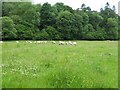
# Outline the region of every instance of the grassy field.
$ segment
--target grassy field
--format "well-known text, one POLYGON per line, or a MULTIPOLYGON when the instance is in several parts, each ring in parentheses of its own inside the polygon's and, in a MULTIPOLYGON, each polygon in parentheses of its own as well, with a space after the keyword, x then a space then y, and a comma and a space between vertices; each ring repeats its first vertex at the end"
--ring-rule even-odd
POLYGON ((118 42, 116 41, 77 41, 77 45, 76 46, 68 45, 63 45, 53 44, 50 42, 45 43, 47 44, 41 44, 27 43, 24 41, 20 41, 20 43, 16 43, 15 41, 12 41, 8 42, 4 42, 2 46, 2 87, 5 88, 57 88, 117 88, 118 86, 118 42))

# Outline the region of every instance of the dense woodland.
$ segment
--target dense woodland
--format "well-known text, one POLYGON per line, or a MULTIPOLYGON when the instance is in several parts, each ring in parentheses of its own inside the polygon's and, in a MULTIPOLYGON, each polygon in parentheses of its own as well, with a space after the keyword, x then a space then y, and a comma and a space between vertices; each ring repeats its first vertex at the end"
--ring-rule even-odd
POLYGON ((65 5, 62 3, 57 3, 54 5, 53 6, 47 2, 42 5, 40 4, 34 4, 31 2, 6 2, 2 3, 2 18, 0 18, 0 20, 2 20, 2 34, 0 38, 2 38, 4 40, 117 40, 119 39, 118 34, 120 22, 120 15, 119 17, 116 13, 116 7, 114 6, 110 7, 109 3, 107 2, 105 5, 105 7, 100 9, 100 12, 96 11, 92 11, 90 7, 83 4, 77 9, 75 10, 73 9, 69 6, 65 5))

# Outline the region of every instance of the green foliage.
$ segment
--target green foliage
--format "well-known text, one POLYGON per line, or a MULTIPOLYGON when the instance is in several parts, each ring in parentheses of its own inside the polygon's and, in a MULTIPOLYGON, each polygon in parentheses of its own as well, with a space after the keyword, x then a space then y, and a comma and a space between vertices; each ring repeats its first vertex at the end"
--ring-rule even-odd
POLYGON ((51 26, 55 24, 55 18, 53 13, 52 12, 52 8, 50 4, 46 3, 45 2, 42 6, 40 13, 40 19, 41 17, 40 22, 41 30, 47 27, 47 26, 51 26))
POLYGON ((118 39, 118 21, 114 18, 108 18, 107 22, 108 26, 108 29, 106 31, 108 40, 109 39, 118 39))
POLYGON ((55 5, 51 6, 51 4, 47 3, 47 2, 42 5, 40 4, 33 4, 30 2, 3 2, 2 11, 2 17, 8 17, 12 20, 11 22, 8 18, 8 22, 12 24, 8 25, 12 27, 9 28, 5 27, 5 23, 3 21, 3 28, 2 26, 3 33, 4 33, 2 38, 5 40, 10 39, 8 40, 15 39, 30 39, 45 40, 43 39, 52 40, 61 40, 59 39, 66 40, 71 40, 69 39, 76 40, 86 39, 89 40, 107 40, 105 39, 114 40, 118 40, 118 16, 115 12, 115 6, 113 6, 111 10, 109 3, 107 2, 104 8, 101 8, 100 12, 94 11, 92 11, 90 7, 85 5, 86 4, 82 4, 80 9, 78 8, 77 10, 73 10, 70 6, 64 5, 64 3, 56 3, 55 5), (9 34, 4 34, 7 33, 8 33, 10 28, 13 28, 9 34))
POLYGON ((83 35, 82 33, 83 29, 83 23, 82 25, 83 20, 82 16, 78 14, 75 13, 74 16, 73 24, 72 29, 73 27, 72 34, 73 35, 71 35, 73 39, 81 39, 83 35))
POLYGON ((120 41, 120 16, 118 16, 118 38, 120 41))
POLYGON ((49 35, 48 40, 54 40, 59 39, 59 36, 57 31, 54 27, 50 26, 48 26, 45 30, 48 34, 49 35))
POLYGON ((99 30, 97 29, 101 26, 100 25, 103 21, 103 17, 98 14, 100 13, 94 12, 93 12, 91 16, 90 14, 90 22, 93 26, 95 30, 99 30))
POLYGON ((83 22, 82 23, 84 27, 86 24, 88 24, 89 20, 89 17, 87 13, 82 13, 83 22))
POLYGON ((14 11, 14 5, 12 3, 8 3, 4 2, 2 4, 2 16, 9 16, 11 13, 13 9, 14 11))
POLYGON ((7 40, 11 39, 13 39, 11 40, 16 39, 17 35, 16 34, 17 32, 15 28, 14 27, 14 23, 12 19, 6 16, 4 17, 2 17, 2 31, 3 29, 2 34, 4 40, 7 39, 7 40))
POLYGON ((61 11, 58 16, 57 21, 57 25, 58 27, 57 28, 60 33, 61 33, 61 37, 64 39, 73 39, 72 36, 72 32, 74 32, 74 15, 68 11, 61 11))
POLYGON ((33 33, 32 29, 28 27, 26 27, 26 26, 21 24, 17 24, 16 27, 18 38, 18 39, 22 40, 27 39, 32 39, 33 33))
POLYGON ((93 26, 90 24, 86 25, 84 28, 84 33, 83 31, 84 37, 82 38, 87 39, 95 39, 94 34, 95 36, 94 32, 95 34, 93 26))
POLYGON ((44 29, 40 31, 39 35, 39 39, 42 40, 47 40, 49 36, 49 35, 46 31, 45 29, 44 29))
POLYGON ((74 13, 74 10, 70 7, 66 5, 63 4, 65 3, 56 3, 53 7, 55 11, 56 9, 56 13, 57 15, 62 11, 68 11, 72 13, 74 13))

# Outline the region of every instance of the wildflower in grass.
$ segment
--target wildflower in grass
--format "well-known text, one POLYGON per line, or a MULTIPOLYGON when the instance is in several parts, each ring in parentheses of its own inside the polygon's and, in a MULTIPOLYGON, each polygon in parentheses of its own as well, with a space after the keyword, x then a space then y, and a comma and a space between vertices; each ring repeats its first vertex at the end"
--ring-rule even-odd
POLYGON ((13 73, 14 72, 18 71, 16 69, 12 69, 13 73))
POLYGON ((21 72, 21 74, 24 74, 24 72, 21 72))
POLYGON ((36 74, 33 74, 34 77, 36 77, 36 74))
POLYGON ((4 67, 6 65, 2 64, 1 63, 0 67, 4 67))
POLYGON ((3 71, 2 75, 6 75, 8 73, 4 72, 3 71))
POLYGON ((20 70, 19 66, 17 69, 20 70))
POLYGON ((20 70, 21 74, 22 74, 26 73, 22 70, 20 70))
POLYGON ((16 41, 16 43, 19 43, 19 41, 16 41))

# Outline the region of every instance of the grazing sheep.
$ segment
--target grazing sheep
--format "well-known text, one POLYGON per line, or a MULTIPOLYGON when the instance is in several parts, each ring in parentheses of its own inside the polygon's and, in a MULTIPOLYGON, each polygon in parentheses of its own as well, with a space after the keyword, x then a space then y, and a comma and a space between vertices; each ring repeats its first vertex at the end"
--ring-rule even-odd
POLYGON ((41 41, 36 41, 37 43, 41 43, 41 41))
POLYGON ((59 45, 64 45, 65 43, 66 42, 60 41, 59 40, 59 45))
POLYGON ((67 45, 70 43, 66 42, 65 41, 66 45, 67 45))
POLYGON ((29 43, 32 43, 32 41, 29 41, 29 43))
POLYGON ((44 41, 44 43, 47 43, 47 41, 44 41))
POLYGON ((74 42, 73 41, 73 45, 76 45, 78 43, 74 42))
POLYGON ((51 42, 54 44, 56 44, 56 42, 54 41, 51 42))
POLYGON ((43 44, 47 43, 47 41, 36 41, 36 43, 43 44))
POLYGON ((0 43, 3 43, 3 41, 0 41, 0 43))
POLYGON ((38 41, 39 44, 43 43, 43 41, 38 41))
POLYGON ((42 43, 42 41, 37 41, 37 43, 42 43))
POLYGON ((44 44, 45 42, 46 41, 41 41, 41 44, 44 44))
POLYGON ((19 41, 16 41, 16 43, 19 43, 19 41))
POLYGON ((68 44, 73 45, 71 41, 68 42, 70 43, 68 44))
POLYGON ((34 41, 34 43, 37 43, 37 41, 34 41))

